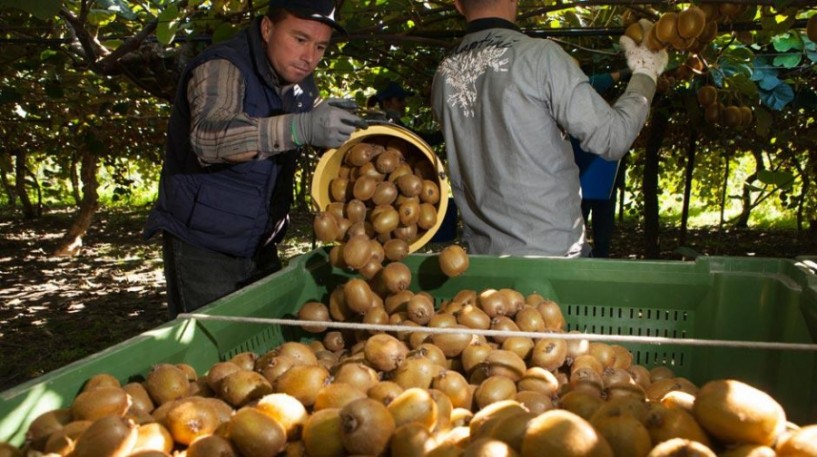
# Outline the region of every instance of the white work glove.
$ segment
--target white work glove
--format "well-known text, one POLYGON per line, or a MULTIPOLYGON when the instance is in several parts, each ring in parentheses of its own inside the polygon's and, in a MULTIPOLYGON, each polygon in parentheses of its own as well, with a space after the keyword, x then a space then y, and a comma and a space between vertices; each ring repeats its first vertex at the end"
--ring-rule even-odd
POLYGON ((655 83, 660 74, 664 71, 668 63, 668 55, 665 48, 658 52, 654 52, 649 49, 646 44, 646 38, 654 24, 645 19, 640 19, 639 23, 642 27, 644 39, 640 45, 636 44, 632 39, 625 35, 620 36, 620 44, 624 52, 629 67, 634 74, 640 73, 649 76, 655 83))
POLYGON ((336 148, 342 145, 363 121, 357 116, 348 110, 332 106, 333 102, 338 103, 343 103, 343 99, 327 99, 319 102, 311 111, 292 115, 291 128, 292 140, 295 145, 300 146, 307 144, 319 147, 336 148))

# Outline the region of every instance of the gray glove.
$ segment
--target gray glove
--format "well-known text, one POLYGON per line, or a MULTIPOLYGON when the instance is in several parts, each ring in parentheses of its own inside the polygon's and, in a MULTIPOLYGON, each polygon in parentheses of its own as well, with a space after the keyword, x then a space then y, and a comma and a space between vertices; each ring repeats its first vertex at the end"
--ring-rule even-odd
MULTIPOLYGON (((623 48, 628 65, 634 74, 640 73, 649 76, 653 81, 657 82, 657 78, 664 70, 668 62, 668 56, 667 51, 663 49, 658 52, 654 52, 649 49, 646 44, 646 39, 639 45, 626 35, 620 36, 620 44, 623 48)), ((642 28, 644 37, 647 37, 653 24, 644 18, 638 21, 642 28)))
POLYGON ((326 99, 318 102, 311 111, 292 115, 291 128, 292 139, 293 143, 299 146, 308 144, 319 147, 336 148, 342 145, 356 129, 355 125, 359 125, 362 121, 359 117, 345 109, 332 106, 333 102, 338 103, 342 99, 326 99))

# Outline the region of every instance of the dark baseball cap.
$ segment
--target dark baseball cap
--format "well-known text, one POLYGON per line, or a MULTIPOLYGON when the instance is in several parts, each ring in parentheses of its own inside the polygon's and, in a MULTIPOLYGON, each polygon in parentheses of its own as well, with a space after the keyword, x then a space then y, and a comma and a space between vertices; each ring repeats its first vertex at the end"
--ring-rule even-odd
POLYGON ((347 34, 346 30, 335 21, 336 6, 333 0, 270 0, 269 5, 269 9, 278 8, 284 9, 296 16, 303 19, 315 20, 326 24, 330 26, 343 34, 347 34))

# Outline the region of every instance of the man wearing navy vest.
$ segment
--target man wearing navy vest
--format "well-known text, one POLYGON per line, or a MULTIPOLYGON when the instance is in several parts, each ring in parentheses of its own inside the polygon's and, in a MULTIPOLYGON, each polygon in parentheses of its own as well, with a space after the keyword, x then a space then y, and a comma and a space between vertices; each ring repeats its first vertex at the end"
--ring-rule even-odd
POLYGON ((296 161, 301 147, 308 144, 320 148, 336 148, 346 141, 360 119, 347 111, 331 106, 330 100, 319 101, 313 73, 329 45, 334 30, 346 34, 334 18, 335 6, 332 0, 270 0, 268 12, 231 39, 206 49, 189 64, 180 82, 169 124, 166 154, 160 179, 158 200, 146 223, 145 234, 148 238, 159 232, 163 234, 163 257, 170 316, 192 311, 282 268, 275 245, 284 237, 288 222, 296 161))

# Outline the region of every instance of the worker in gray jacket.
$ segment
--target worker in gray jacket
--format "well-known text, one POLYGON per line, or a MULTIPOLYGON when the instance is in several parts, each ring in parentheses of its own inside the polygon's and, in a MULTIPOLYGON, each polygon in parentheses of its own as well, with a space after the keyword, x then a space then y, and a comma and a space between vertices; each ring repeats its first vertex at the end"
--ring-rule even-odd
MULTIPOLYGON (((559 45, 550 40, 527 37, 515 24, 517 9, 517 0, 455 0, 456 9, 467 19, 466 35, 440 64, 435 75, 432 91, 433 110, 444 134, 454 199, 461 212, 464 227, 463 238, 471 254, 527 255, 576 257, 589 255, 581 209, 579 170, 575 163, 569 136, 577 138, 584 150, 612 160, 621 158, 630 148, 646 121, 658 78, 668 62, 666 51, 653 52, 623 35, 621 44, 633 74, 624 92, 612 106, 595 91, 578 65, 559 45)), ((652 24, 642 19, 645 37, 652 24)))

